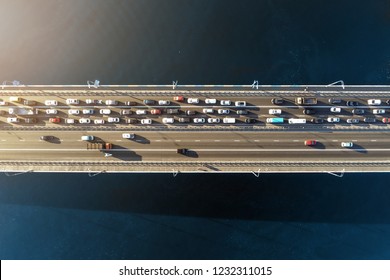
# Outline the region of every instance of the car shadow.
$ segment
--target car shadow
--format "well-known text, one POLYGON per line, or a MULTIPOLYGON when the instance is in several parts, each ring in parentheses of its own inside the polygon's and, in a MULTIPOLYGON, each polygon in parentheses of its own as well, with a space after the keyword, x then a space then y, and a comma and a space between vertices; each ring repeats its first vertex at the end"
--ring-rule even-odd
POLYGON ((361 145, 354 143, 352 148, 346 148, 357 152, 359 153, 363 153, 366 154, 367 152, 367 150, 361 145))
POLYGON ((112 144, 112 149, 104 149, 106 148, 101 149, 101 153, 102 152, 104 157, 113 157, 119 159, 123 161, 142 161, 142 156, 138 155, 137 153, 122 146, 114 144, 112 144))

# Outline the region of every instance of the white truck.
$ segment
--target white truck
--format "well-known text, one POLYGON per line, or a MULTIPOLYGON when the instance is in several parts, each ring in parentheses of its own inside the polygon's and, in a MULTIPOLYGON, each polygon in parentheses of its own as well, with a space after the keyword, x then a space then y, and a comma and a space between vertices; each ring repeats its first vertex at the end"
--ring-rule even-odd
POLYGON ((30 109, 19 107, 15 108, 9 108, 9 114, 14 115, 36 115, 38 114, 38 110, 36 109, 30 109))

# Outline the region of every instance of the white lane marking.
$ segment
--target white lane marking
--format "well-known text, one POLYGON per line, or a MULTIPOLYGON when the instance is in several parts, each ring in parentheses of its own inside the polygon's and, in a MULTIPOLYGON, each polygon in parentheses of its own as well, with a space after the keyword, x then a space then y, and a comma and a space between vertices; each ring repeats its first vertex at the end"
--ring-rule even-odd
MULTIPOLYGON (((157 142, 161 142, 161 140, 154 140, 157 142)), ((137 139, 137 141, 138 141, 138 140, 137 139)))
POLYGON ((293 142, 299 142, 301 140, 293 140, 293 142))
POLYGON ((353 142, 357 142, 359 140, 352 140, 353 142))
POLYGON ((276 139, 272 141, 276 142, 279 142, 281 140, 276 139))
POLYGON ((200 142, 200 140, 195 140, 195 142, 200 142))
POLYGON ((122 142, 122 140, 114 140, 117 142, 122 142))
POLYGON ((24 139, 19 139, 19 141, 27 141, 24 139))
POLYGON ((222 140, 213 140, 216 142, 220 142, 222 140))
POLYGON ((340 140, 332 140, 332 142, 338 142, 340 140))
POLYGON ((240 140, 233 140, 236 142, 240 142, 240 140))
POLYGON ((1 141, 8 141, 5 139, 1 139, 1 141))
POLYGON ((175 142, 181 142, 183 140, 180 140, 176 139, 175 142))
POLYGON ((256 140, 258 139, 254 140, 254 142, 259 142, 261 140, 256 140))
POLYGON ((375 139, 373 139, 369 141, 373 142, 376 142, 378 140, 375 139))

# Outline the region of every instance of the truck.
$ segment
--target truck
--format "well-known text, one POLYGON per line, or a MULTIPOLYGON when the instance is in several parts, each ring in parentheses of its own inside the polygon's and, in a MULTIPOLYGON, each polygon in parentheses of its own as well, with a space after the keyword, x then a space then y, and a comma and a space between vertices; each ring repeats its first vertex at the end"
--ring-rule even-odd
POLYGON ((267 118, 266 121, 268 123, 284 123, 284 118, 267 118))
POLYGON ((317 98, 298 97, 295 99, 295 103, 298 105, 313 105, 317 104, 317 98))
POLYGON ((30 109, 19 107, 15 108, 9 108, 9 114, 18 115, 36 115, 38 114, 38 110, 36 109, 30 109))

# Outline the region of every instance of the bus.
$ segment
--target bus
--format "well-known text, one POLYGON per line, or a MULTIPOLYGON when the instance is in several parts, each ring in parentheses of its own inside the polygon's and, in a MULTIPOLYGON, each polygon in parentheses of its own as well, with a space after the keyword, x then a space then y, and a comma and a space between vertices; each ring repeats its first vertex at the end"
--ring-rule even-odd
POLYGON ((291 118, 288 120, 289 124, 304 124, 306 123, 306 119, 299 119, 295 118, 291 118))
POLYGON ((266 121, 268 123, 282 123, 284 122, 284 118, 267 118, 266 121))

